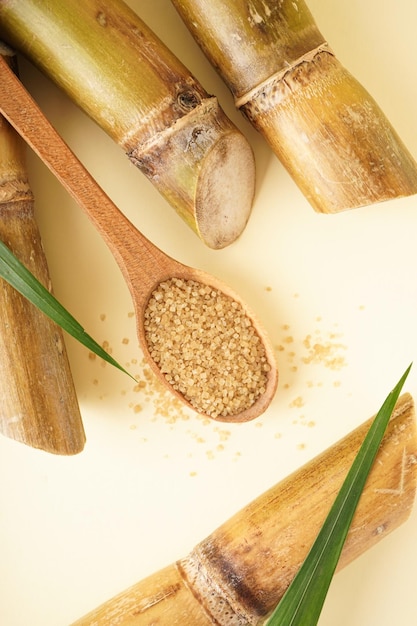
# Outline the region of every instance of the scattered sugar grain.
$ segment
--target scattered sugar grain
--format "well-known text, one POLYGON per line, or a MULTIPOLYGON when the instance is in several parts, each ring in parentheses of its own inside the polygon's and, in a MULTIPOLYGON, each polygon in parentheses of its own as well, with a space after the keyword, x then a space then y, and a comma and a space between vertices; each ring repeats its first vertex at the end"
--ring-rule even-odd
POLYGON ((308 355, 302 358, 303 363, 308 364, 320 364, 334 371, 342 369, 346 364, 344 356, 340 354, 340 350, 346 350, 346 346, 335 340, 340 339, 341 335, 340 333, 329 333, 327 338, 322 337, 320 331, 315 331, 315 333, 318 337, 317 341, 314 341, 311 334, 307 335, 303 341, 303 345, 308 350, 308 355))
POLYGON ((225 442, 229 439, 231 435, 231 431, 229 430, 221 429, 217 427, 215 427, 213 431, 219 435, 219 440, 225 442))
POLYGON ((299 396, 293 400, 289 405, 290 408, 299 408, 303 406, 304 406, 304 401, 302 397, 300 396, 299 396))

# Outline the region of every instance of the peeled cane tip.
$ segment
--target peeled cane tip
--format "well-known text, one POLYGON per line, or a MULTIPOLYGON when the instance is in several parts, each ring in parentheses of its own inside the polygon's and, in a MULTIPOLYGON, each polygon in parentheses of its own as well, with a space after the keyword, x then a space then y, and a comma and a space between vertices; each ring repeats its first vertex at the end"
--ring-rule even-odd
POLYGON ((198 181, 196 197, 196 223, 201 238, 210 248, 219 249, 227 246, 237 239, 245 228, 251 212, 255 188, 255 164, 252 149, 243 135, 237 131, 221 136, 213 146, 205 159, 198 181))

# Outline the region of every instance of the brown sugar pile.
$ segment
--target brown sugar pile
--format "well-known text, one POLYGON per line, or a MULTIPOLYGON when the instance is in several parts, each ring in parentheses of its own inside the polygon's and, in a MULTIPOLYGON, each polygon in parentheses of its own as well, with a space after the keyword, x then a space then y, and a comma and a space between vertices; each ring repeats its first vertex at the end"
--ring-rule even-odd
POLYGON ((149 300, 145 314, 145 334, 150 354, 170 384, 199 412, 215 418, 235 415, 251 407, 265 391, 270 368, 262 340, 240 304, 217 289, 195 281, 172 278, 159 284, 149 300))

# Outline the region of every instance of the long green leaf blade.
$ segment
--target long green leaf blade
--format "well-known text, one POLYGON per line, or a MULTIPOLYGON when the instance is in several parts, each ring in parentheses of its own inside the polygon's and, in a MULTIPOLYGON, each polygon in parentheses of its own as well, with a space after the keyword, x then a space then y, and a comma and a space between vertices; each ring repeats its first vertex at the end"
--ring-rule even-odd
POLYGON ((373 464, 393 410, 412 365, 410 365, 395 387, 387 397, 373 422, 321 529, 309 553, 291 584, 267 622, 267 626, 316 626, 348 532, 353 517, 368 476, 373 464))
POLYGON ((128 372, 114 359, 88 334, 78 322, 17 258, 4 243, 0 241, 0 276, 63 329, 90 350, 112 365, 126 374, 135 381, 132 375, 128 372))

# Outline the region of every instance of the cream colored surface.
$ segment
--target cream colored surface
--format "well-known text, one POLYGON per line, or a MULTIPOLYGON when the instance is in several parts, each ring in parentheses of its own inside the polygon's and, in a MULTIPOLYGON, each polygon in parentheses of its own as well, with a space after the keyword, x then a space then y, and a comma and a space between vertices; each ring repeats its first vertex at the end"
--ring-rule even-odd
MULTIPOLYGON (((141 174, 127 160, 118 147, 25 61, 20 64, 23 80, 61 134, 115 202, 149 239, 180 261, 212 272, 240 293, 261 318, 275 347, 281 376, 276 397, 265 415, 252 422, 233 426, 205 421, 175 406, 144 377, 129 296, 115 262, 85 216, 33 155, 29 155, 31 182, 37 205, 37 214, 57 296, 96 339, 111 347, 113 355, 147 383, 136 390, 125 375, 90 358, 85 349, 68 338, 67 344, 87 435, 85 452, 73 458, 54 457, 2 438, 0 442, 0 622, 6 626, 66 626, 116 593, 181 556, 245 504, 373 414, 410 362, 417 359, 416 309, 417 305, 417 197, 334 215, 316 215, 258 134, 234 110, 231 96, 197 48, 168 1, 128 2, 198 77, 208 91, 217 94, 224 108, 252 142, 258 166, 257 192, 251 220, 239 241, 222 251, 207 250, 141 174)), ((408 0, 355 2, 309 0, 309 7, 337 56, 376 99, 417 159, 417 81, 415 77, 417 7, 408 0)), ((415 565, 417 558, 417 507, 409 522, 335 577, 319 626, 384 626, 416 622, 415 565)), ((417 398, 417 363, 405 387, 417 398)))

